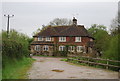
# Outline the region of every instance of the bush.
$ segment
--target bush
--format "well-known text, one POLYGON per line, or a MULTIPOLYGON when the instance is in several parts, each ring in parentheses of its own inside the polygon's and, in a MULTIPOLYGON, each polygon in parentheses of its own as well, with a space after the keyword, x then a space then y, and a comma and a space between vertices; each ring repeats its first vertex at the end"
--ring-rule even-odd
POLYGON ((29 37, 21 33, 16 32, 18 31, 12 30, 11 30, 9 34, 9 38, 7 38, 7 34, 6 31, 2 31, 2 59, 3 57, 2 62, 3 66, 1 67, 5 68, 7 63, 9 62, 8 59, 13 62, 16 60, 20 60, 25 57, 28 57, 30 52, 28 48, 30 43, 29 42, 28 40, 31 39, 29 37))

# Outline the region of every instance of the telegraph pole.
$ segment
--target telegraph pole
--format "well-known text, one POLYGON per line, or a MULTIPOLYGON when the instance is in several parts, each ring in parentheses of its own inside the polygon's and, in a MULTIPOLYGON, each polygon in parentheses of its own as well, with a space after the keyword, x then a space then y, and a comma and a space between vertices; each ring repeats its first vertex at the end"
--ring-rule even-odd
POLYGON ((8 18, 7 25, 7 38, 9 35, 9 19, 15 16, 13 15, 3 15, 8 18))

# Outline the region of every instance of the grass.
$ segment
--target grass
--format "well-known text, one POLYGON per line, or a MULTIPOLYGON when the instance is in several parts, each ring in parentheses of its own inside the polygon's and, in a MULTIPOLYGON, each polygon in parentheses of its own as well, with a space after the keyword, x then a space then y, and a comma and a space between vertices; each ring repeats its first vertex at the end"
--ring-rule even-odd
POLYGON ((27 79, 27 72, 30 68, 32 64, 34 61, 34 59, 30 58, 23 58, 22 60, 16 61, 12 63, 12 62, 7 63, 5 68, 3 69, 2 70, 2 79, 27 79))

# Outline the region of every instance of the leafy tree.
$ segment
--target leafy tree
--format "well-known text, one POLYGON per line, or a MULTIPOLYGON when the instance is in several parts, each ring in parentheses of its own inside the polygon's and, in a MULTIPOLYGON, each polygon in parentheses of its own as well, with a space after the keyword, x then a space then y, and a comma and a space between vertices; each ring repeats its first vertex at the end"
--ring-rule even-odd
POLYGON ((118 52, 119 48, 118 50, 118 46, 120 46, 120 43, 118 41, 118 37, 120 37, 120 35, 115 35, 117 36, 112 36, 110 40, 110 42, 108 48, 104 53, 105 53, 104 56, 105 57, 113 60, 120 60, 119 57, 120 59, 120 56, 118 52))
POLYGON ((87 30, 92 34, 92 35, 95 39, 95 49, 99 52, 105 52, 103 51, 107 50, 107 48, 110 37, 107 31, 106 32, 106 27, 103 25, 94 24, 90 26, 92 27, 87 30))
POLYGON ((120 42, 119 44, 120 39, 119 41, 120 35, 120 15, 119 17, 120 13, 120 12, 118 12, 118 16, 117 16, 112 20, 111 25, 111 29, 110 27, 111 32, 110 36, 111 34, 110 39, 110 41, 108 46, 108 50, 105 51, 104 57, 107 58, 115 60, 119 60, 120 56, 119 54, 120 52, 119 47, 120 49, 120 42))

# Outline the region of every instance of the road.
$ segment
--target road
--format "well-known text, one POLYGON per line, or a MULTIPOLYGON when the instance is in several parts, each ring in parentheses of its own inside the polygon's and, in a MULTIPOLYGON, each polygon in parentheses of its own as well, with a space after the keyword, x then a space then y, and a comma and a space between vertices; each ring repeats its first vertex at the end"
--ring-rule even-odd
POLYGON ((28 78, 31 79, 117 79, 118 77, 118 72, 111 71, 103 69, 91 67, 87 66, 77 65, 70 63, 62 61, 59 61, 63 58, 47 57, 42 57, 35 56, 32 58, 36 59, 36 60, 33 64, 31 68, 28 72, 28 78))

